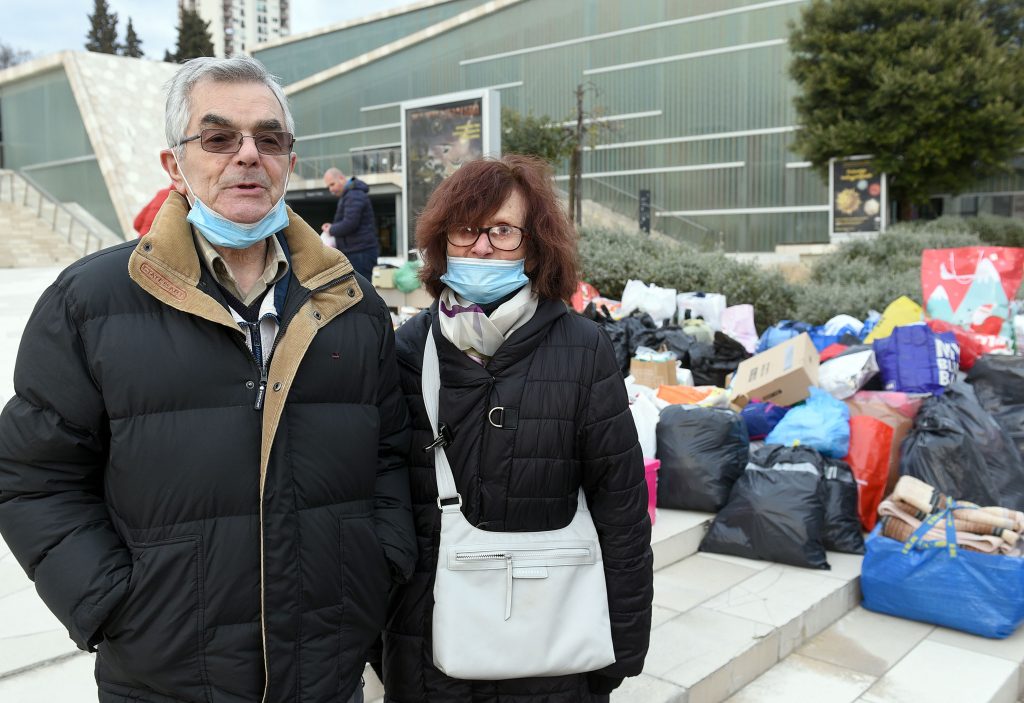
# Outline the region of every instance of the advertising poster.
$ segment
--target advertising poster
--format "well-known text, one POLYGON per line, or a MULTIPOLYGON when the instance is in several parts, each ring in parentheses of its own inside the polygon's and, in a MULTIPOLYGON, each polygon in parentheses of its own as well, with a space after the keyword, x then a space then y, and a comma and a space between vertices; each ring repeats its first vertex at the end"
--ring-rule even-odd
POLYGON ((830 230, 833 235, 867 232, 882 232, 886 227, 887 199, 885 175, 876 169, 873 161, 868 157, 853 157, 846 159, 832 159, 830 163, 830 230))
POLYGON ((493 91, 475 91, 475 94, 458 94, 436 97, 430 100, 403 103, 403 169, 405 176, 405 204, 407 240, 410 248, 415 246, 415 219, 436 187, 465 163, 500 151, 500 133, 495 129, 500 111, 497 104, 497 93, 493 91))

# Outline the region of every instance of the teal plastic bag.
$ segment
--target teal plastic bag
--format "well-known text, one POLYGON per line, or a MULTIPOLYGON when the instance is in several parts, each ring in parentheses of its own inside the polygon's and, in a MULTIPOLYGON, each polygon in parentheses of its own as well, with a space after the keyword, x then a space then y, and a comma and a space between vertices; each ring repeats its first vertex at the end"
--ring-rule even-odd
POLYGON ((849 409, 844 402, 833 398, 828 392, 816 387, 810 387, 810 398, 802 405, 797 406, 790 410, 767 436, 765 440, 765 444, 778 444, 786 446, 810 446, 826 456, 840 459, 848 455, 850 438, 849 409))
POLYGON ((405 262, 394 274, 393 280, 396 288, 403 293, 410 293, 420 287, 421 283, 418 276, 421 264, 418 260, 405 262))

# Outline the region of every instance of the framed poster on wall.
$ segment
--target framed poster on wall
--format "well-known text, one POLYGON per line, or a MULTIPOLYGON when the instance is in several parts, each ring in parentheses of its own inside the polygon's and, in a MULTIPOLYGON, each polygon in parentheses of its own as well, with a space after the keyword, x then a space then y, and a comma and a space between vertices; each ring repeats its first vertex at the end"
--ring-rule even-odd
POLYGON ((403 176, 404 185, 402 253, 415 248, 415 221, 436 186, 466 162, 486 156, 499 156, 501 152, 500 109, 500 95, 496 90, 484 89, 435 96, 401 103, 403 176))
POLYGON ((888 217, 888 204, 886 175, 878 170, 870 156, 857 156, 841 159, 831 158, 829 166, 829 186, 830 200, 829 217, 831 237, 846 236, 856 233, 877 233, 885 231, 888 217))

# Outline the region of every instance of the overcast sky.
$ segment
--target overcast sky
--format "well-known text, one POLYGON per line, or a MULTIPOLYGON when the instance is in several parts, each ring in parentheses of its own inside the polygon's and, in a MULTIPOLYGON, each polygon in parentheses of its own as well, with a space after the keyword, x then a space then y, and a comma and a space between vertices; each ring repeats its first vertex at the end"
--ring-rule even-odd
MULTIPOLYGON (((0 43, 31 52, 35 57, 66 49, 84 50, 85 36, 89 28, 88 16, 94 9, 94 0, 2 0, 0 14, 0 43)), ((140 38, 146 58, 162 59, 165 49, 174 49, 176 41, 177 0, 108 0, 109 8, 118 14, 119 39, 123 40, 128 18, 132 19, 133 27, 140 38)), ((293 35, 316 28, 385 10, 412 4, 416 0, 291 0, 291 27, 293 35)))

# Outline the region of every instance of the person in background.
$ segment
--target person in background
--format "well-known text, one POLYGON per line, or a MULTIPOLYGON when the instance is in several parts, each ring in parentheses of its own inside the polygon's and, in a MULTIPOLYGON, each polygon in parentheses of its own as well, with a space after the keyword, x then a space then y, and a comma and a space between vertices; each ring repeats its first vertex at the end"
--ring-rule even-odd
POLYGON ((390 314, 371 286, 284 204, 288 177, 295 165, 293 122, 284 92, 257 60, 243 56, 228 59, 200 58, 184 63, 169 82, 161 163, 175 185, 146 237, 99 252, 72 265, 44 292, 25 329, 15 369, 15 395, 0 414, 0 532, 42 598, 82 650, 95 651, 100 703, 362 702, 361 678, 368 649, 383 628, 389 589, 412 574, 416 549, 406 465, 408 414, 399 386, 390 314))
POLYGON ((369 189, 366 183, 354 176, 347 179, 338 168, 329 168, 324 175, 324 181, 331 193, 339 198, 333 222, 321 224, 321 231, 335 237, 336 247, 343 252, 352 263, 355 270, 365 278, 370 281, 379 255, 379 241, 376 221, 368 194, 369 189))
POLYGON ((437 187, 418 220, 415 239, 425 261, 420 278, 436 302, 396 331, 401 383, 412 414, 413 429, 409 465, 419 558, 412 580, 395 591, 383 639, 383 673, 387 699, 406 703, 462 703, 469 701, 576 703, 604 701, 626 676, 640 675, 649 644, 653 591, 651 534, 643 460, 625 389, 610 341, 593 322, 570 312, 566 304, 578 282, 576 235, 557 198, 548 166, 536 158, 508 155, 498 160, 469 161, 437 187), (453 439, 446 449, 466 518, 480 529, 496 531, 538 531, 565 528, 575 515, 581 485, 598 531, 604 565, 616 662, 589 674, 500 681, 461 681, 442 674, 432 663, 431 624, 440 524, 433 454, 422 451, 433 439, 420 388, 424 345, 429 332, 436 340, 440 374, 439 419, 452 430, 453 439), (497 406, 502 406, 501 423, 494 423, 497 406))
POLYGON ((174 188, 173 183, 167 187, 159 190, 154 196, 140 211, 133 222, 133 226, 139 237, 143 236, 148 233, 150 229, 158 211, 174 188))

